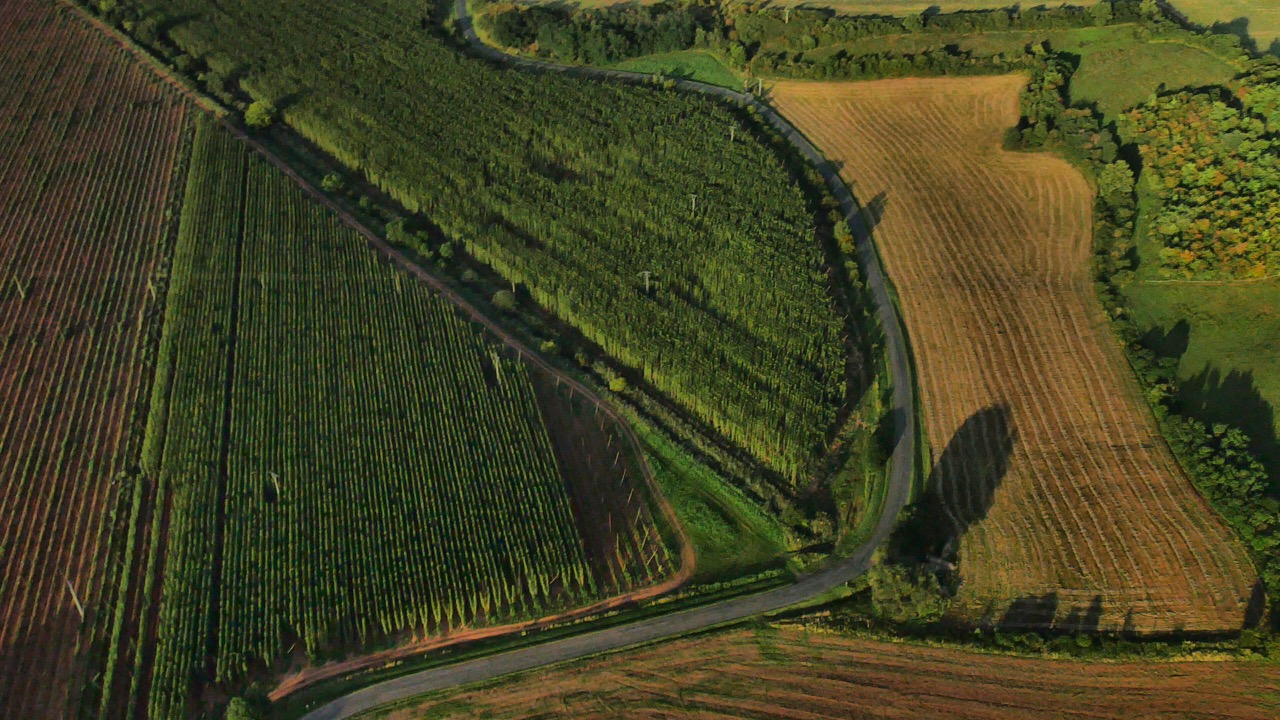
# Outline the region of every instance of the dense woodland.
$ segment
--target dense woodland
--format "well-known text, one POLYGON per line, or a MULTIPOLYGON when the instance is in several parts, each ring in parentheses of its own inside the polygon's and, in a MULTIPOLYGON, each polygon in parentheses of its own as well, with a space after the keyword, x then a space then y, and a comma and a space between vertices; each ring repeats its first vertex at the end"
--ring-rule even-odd
MULTIPOLYGON (((1126 114, 1124 134, 1137 142, 1145 168, 1143 189, 1154 199, 1157 210, 1150 223, 1151 235, 1160 246, 1160 262, 1168 269, 1186 277, 1264 277, 1280 273, 1280 148, 1267 129, 1265 121, 1249 112, 1219 89, 1165 95, 1126 114)), ((1259 95, 1271 95, 1278 86, 1269 84, 1258 87, 1259 95)))
POLYGON ((831 232, 825 215, 818 217, 774 150, 759 141, 746 119, 714 101, 680 92, 505 71, 464 56, 444 37, 425 6, 400 0, 316 4, 297 0, 274 3, 231 2, 215 7, 193 0, 135 0, 128 6, 144 23, 166 17, 167 37, 211 85, 232 84, 279 107, 287 123, 499 272, 520 292, 573 325, 618 362, 786 478, 803 478, 820 458, 846 396, 847 322, 832 301, 820 233, 831 232))
POLYGON ((576 11, 564 6, 520 6, 511 3, 489 6, 480 17, 480 24, 494 42, 509 48, 535 48, 538 54, 561 62, 595 64, 604 64, 642 55, 686 49, 693 46, 699 34, 715 24, 714 15, 707 9, 690 6, 674 6, 661 3, 654 5, 625 5, 612 8, 576 11))

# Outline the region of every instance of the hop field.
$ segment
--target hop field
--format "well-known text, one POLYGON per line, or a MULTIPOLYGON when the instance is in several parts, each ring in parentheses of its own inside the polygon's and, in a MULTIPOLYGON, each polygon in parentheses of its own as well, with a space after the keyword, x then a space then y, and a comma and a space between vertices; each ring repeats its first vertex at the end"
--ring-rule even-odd
POLYGON ((543 616, 652 583, 675 570, 615 430, 595 418, 594 411, 463 322, 450 304, 376 260, 360 237, 210 121, 199 123, 174 262, 174 282, 160 360, 170 387, 158 482, 173 494, 168 544, 164 551, 154 670, 139 677, 138 692, 149 686, 149 717, 183 717, 190 713, 193 690, 208 681, 235 684, 251 672, 282 668, 340 650, 543 616), (552 437, 548 424, 573 435, 552 437))
POLYGON ((1021 77, 886 81, 854 84, 780 83, 772 89, 779 108, 834 159, 846 162, 843 173, 866 204, 890 275, 900 295, 917 363, 933 464, 932 485, 959 541, 962 613, 1010 626, 1055 626, 1071 630, 1218 631, 1240 628, 1257 578, 1246 556, 1179 467, 1162 439, 1094 294, 1088 271, 1091 221, 1089 185, 1065 162, 1049 156, 1009 153, 1001 149, 1002 133, 1017 122, 1021 77))
POLYGON ((523 285, 540 305, 576 329, 697 421, 790 481, 808 480, 818 467, 860 370, 848 359, 846 310, 833 300, 817 218, 779 156, 725 106, 688 93, 500 70, 460 54, 438 27, 430 6, 404 0, 263 3, 241 0, 212 5, 202 0, 127 0, 119 5, 151 19, 167 18, 165 35, 216 81, 280 103, 285 123, 445 233, 513 283, 523 285))
POLYGON ((74 696, 92 672, 86 661, 106 635, 113 588, 108 578, 109 517, 129 494, 127 480, 137 456, 151 372, 145 346, 158 309, 148 289, 158 272, 167 229, 166 211, 172 200, 171 181, 179 164, 188 111, 176 95, 78 19, 39 0, 13 0, 0 4, 0 267, 0 563, 0 716, 64 718, 75 713, 74 696), (82 623, 76 601, 87 614, 82 623))

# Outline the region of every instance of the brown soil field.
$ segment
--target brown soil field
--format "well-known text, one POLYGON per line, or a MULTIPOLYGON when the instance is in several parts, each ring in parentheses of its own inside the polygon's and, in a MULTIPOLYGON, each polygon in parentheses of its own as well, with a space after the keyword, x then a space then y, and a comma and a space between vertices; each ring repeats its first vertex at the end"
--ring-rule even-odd
POLYGON ((1091 663, 981 654, 963 650, 874 641, 783 628, 760 631, 738 631, 678 640, 552 669, 532 672, 479 688, 435 694, 396 709, 374 714, 387 720, 504 718, 737 718, 804 720, 867 718, 969 719, 1164 718, 1269 719, 1280 713, 1280 668, 1258 662, 1091 663))
POLYGON ((188 110, 177 95, 67 9, 42 0, 8 0, 0 5, 0 187, 0 716, 16 718, 73 717, 76 693, 87 684, 88 646, 102 640, 110 624, 106 521, 123 488, 117 480, 136 456, 150 378, 142 356, 151 278, 167 228, 165 216, 188 110), (72 584, 87 616, 83 624, 66 584, 72 584))
POLYGON ((777 107, 834 161, 862 203, 900 300, 916 363, 924 420, 933 463, 931 482, 960 540, 958 613, 969 620, 1079 630, 1127 628, 1137 632, 1218 631, 1239 628, 1245 620, 1257 577, 1243 550, 1184 474, 1162 438, 1093 290, 1090 273, 1092 190, 1083 176, 1062 159, 1046 154, 1011 153, 1002 149, 1003 133, 1017 123, 1022 76, 905 80, 858 83, 776 83, 771 92, 777 107))

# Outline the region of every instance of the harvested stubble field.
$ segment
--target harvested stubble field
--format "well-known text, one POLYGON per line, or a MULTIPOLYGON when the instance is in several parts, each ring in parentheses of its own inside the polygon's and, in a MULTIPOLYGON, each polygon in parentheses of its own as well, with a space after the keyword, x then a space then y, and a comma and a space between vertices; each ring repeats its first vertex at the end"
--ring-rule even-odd
POLYGON ((1094 294, 1089 274, 1092 193, 1084 177, 1057 157, 1003 151, 1002 133, 1017 122, 1021 76, 958 79, 910 79, 851 84, 779 83, 772 89, 777 106, 834 160, 846 162, 842 172, 867 207, 890 276, 897 286, 914 349, 933 464, 931 485, 959 537, 960 588, 958 612, 971 619, 1078 630, 1120 628, 1146 632, 1227 630, 1242 625, 1256 577, 1243 551, 1193 487, 1163 442, 1094 294))
POLYGON ((893 717, 926 719, 1149 718, 1187 717, 1250 720, 1276 717, 1280 707, 1274 688, 1280 680, 1280 670, 1258 662, 1093 663, 988 655, 954 649, 872 641, 785 628, 760 632, 739 631, 679 640, 550 670, 535 672, 482 688, 438 694, 380 715, 388 720, 471 718, 711 718, 796 719, 893 717))
POLYGON ((186 120, 186 106, 175 94, 75 16, 40 0, 8 0, 0 5, 0 291, 0 716, 28 718, 72 716, 73 693, 86 681, 85 649, 105 631, 107 535, 103 524, 121 489, 116 480, 137 454, 137 421, 149 380, 141 349, 151 295, 147 292, 167 226, 165 213, 186 120), (73 584, 88 616, 83 626, 66 585, 73 584))

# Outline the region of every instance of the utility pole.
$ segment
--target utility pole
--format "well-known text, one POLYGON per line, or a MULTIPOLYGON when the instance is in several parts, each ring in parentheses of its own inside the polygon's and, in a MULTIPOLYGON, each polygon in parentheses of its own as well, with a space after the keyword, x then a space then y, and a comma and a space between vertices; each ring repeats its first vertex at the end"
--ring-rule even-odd
POLYGON ((698 195, 690 193, 692 204, 692 211, 696 213, 697 205, 696 203, 698 195))
POLYGON ((25 302, 27 298, 26 289, 20 281, 16 275, 11 278, 19 294, 21 300, 25 302))
POLYGON ((645 270, 647 271, 641 271, 639 274, 643 276, 645 281, 645 293, 649 295, 650 289, 650 278, 652 274, 652 271, 645 270))
POLYGON ((281 494, 279 485, 278 480, 278 474, 270 471, 267 472, 272 481, 276 494, 276 498, 277 502, 281 499, 281 494))
POLYGON ((84 610, 72 585, 68 578, 66 581, 66 586, 70 593, 73 601, 83 623, 85 616, 84 610))
POLYGON ((735 142, 736 134, 736 125, 731 123, 730 130, 731 131, 730 136, 730 140, 731 144, 735 142))
POLYGON ((757 95, 763 95, 763 83, 762 78, 757 78, 757 95))
POLYGON ((784 9, 784 24, 789 24, 789 17, 791 6, 786 6, 784 9))

